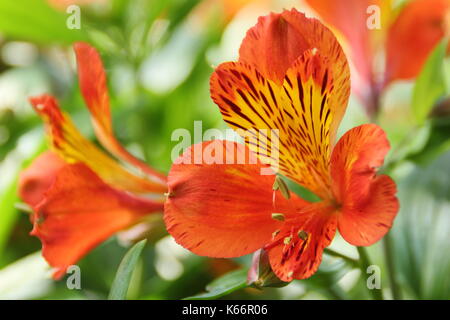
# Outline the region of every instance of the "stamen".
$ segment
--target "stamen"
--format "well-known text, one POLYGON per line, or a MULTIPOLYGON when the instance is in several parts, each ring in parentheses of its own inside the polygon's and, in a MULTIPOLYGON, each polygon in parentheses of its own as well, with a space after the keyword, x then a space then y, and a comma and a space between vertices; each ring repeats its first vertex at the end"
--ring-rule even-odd
POLYGON ((297 234, 299 238, 303 240, 304 241, 308 238, 308 234, 307 232, 303 230, 299 230, 297 234))
POLYGON ((285 245, 289 245, 292 239, 292 236, 288 236, 290 237, 285 237, 284 239, 284 243, 285 245))
POLYGON ((290 271, 287 275, 289 278, 293 276, 293 271, 290 271))
POLYGON ((272 213, 271 218, 272 216, 272 219, 280 221, 284 221, 285 219, 285 218, 284 214, 280 213, 272 213))
POLYGON ((290 192, 286 184, 282 178, 278 176, 276 176, 273 186, 273 190, 276 191, 280 191, 284 198, 289 199, 290 199, 290 192))
POLYGON ((272 235, 272 239, 274 239, 280 232, 280 230, 277 230, 273 232, 272 235))

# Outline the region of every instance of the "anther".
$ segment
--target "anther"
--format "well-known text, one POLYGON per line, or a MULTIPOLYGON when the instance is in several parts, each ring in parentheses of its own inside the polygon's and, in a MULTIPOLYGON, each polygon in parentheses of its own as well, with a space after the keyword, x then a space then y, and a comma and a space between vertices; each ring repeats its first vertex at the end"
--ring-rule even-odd
POLYGON ((284 221, 285 219, 285 218, 284 214, 280 213, 272 213, 271 218, 272 216, 272 219, 280 221, 284 221))
POLYGON ((274 239, 280 232, 280 230, 277 230, 272 233, 272 238, 274 239))
POLYGON ((303 230, 299 230, 297 234, 299 238, 303 240, 304 241, 308 238, 308 234, 307 232, 303 230))
POLYGON ((293 271, 290 271, 287 275, 289 278, 293 276, 293 271))
POLYGON ((292 239, 292 238, 290 235, 289 237, 285 237, 284 239, 284 243, 285 245, 289 245, 292 239))
POLYGON ((284 198, 289 199, 290 199, 290 192, 286 184, 282 178, 278 176, 276 176, 273 186, 273 190, 276 191, 280 191, 284 198))

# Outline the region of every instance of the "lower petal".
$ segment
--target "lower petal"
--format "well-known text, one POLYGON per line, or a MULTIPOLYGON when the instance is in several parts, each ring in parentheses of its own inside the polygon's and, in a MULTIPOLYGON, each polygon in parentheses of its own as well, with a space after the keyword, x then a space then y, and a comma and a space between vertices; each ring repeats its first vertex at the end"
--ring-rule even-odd
POLYGON ((325 203, 321 202, 312 204, 304 208, 298 213, 298 217, 292 221, 288 221, 279 233, 265 249, 268 250, 271 267, 275 274, 283 281, 289 282, 295 279, 304 279, 313 275, 317 270, 321 262, 322 258, 323 249, 329 245, 334 237, 336 229, 337 221, 335 213, 336 208, 325 203))
POLYGON ((272 218, 272 213, 283 213, 287 215, 296 211, 298 207, 303 206, 307 203, 298 198, 285 199, 277 192, 274 199, 272 187, 275 179, 275 175, 261 175, 261 169, 268 170, 268 166, 260 163, 255 156, 252 157, 248 148, 236 143, 215 140, 192 146, 178 159, 172 167, 168 177, 169 191, 169 196, 165 204, 165 221, 169 232, 180 245, 199 255, 225 258, 241 256, 253 252, 262 247, 270 241, 273 233, 282 226, 283 222, 272 218), (214 163, 200 157, 208 150, 214 150, 219 155, 214 163), (237 160, 242 156, 247 159, 238 164, 237 160), (232 161, 226 161, 229 155, 232 161))
POLYGON ((45 199, 35 208, 33 219, 34 227, 31 234, 40 238, 43 248, 43 255, 50 265, 56 269, 55 278, 61 277, 69 266, 75 263, 97 245, 118 231, 137 223, 147 214, 162 210, 162 204, 134 197, 124 192, 113 189, 107 185, 85 165, 79 163, 72 165, 67 165, 58 172, 53 184, 45 195, 45 199))

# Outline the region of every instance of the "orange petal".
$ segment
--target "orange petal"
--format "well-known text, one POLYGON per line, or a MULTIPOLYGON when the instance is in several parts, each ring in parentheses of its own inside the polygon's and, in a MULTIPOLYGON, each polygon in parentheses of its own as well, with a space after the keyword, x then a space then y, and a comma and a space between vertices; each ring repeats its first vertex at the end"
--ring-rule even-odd
POLYGON ((370 186, 370 196, 363 200, 359 200, 355 199, 353 205, 344 207, 338 219, 338 223, 339 231, 345 240, 351 244, 357 246, 369 246, 380 240, 390 229, 399 209, 399 203, 396 197, 396 184, 391 178, 385 175, 380 175, 373 179, 370 186))
POLYGON ((20 173, 18 186, 19 197, 26 203, 32 207, 39 203, 43 198, 45 193, 49 188, 53 182, 56 174, 66 163, 54 153, 49 151, 46 151, 40 155, 32 162, 30 166, 20 173))
POLYGON ((354 128, 346 133, 339 141, 333 151, 331 162, 331 172, 333 180, 333 189, 336 200, 342 207, 339 217, 339 229, 344 239, 355 245, 369 245, 379 240, 390 228, 399 208, 398 201, 395 196, 396 190, 395 184, 388 176, 376 176, 376 169, 382 165, 389 148, 389 143, 383 130, 375 124, 368 124, 354 128))
POLYGON ((83 42, 74 43, 74 50, 76 54, 78 70, 79 83, 82 94, 92 115, 92 119, 95 125, 95 129, 100 130, 103 134, 101 135, 112 135, 112 124, 110 110, 109 97, 106 82, 106 77, 102 62, 98 52, 88 44, 83 42))
POLYGON ((288 69, 282 87, 264 77, 253 67, 242 63, 226 63, 219 66, 211 77, 211 95, 214 101, 219 107, 225 121, 243 136, 249 135, 246 142, 250 148, 275 169, 324 198, 328 196, 329 184, 328 166, 330 151, 339 123, 346 108, 349 91, 348 84, 348 73, 345 81, 337 81, 333 78, 329 60, 315 50, 308 50, 288 69), (279 133, 254 134, 238 130, 259 130, 276 129, 279 133))
POLYGON ((288 221, 281 231, 275 238, 266 248, 269 253, 269 257, 272 269, 277 276, 283 281, 289 282, 295 279, 304 279, 309 277, 316 272, 321 262, 323 249, 330 244, 335 234, 337 221, 335 213, 336 208, 322 202, 312 204, 303 208, 294 219, 288 221))
POLYGON ((157 192, 163 192, 167 189, 165 186, 133 174, 126 170, 115 161, 99 149, 92 143, 83 137, 74 125, 67 114, 63 113, 59 108, 56 99, 48 95, 42 95, 42 96, 31 98, 30 102, 45 122, 51 139, 52 146, 55 152, 65 160, 70 163, 80 162, 84 163, 94 171, 106 182, 111 185, 120 189, 138 193, 157 192))
POLYGON ((272 189, 275 175, 261 175, 261 169, 268 167, 256 161, 253 155, 254 165, 247 161, 242 163, 226 164, 226 157, 231 156, 230 159, 241 159, 241 155, 250 158, 250 151, 245 146, 231 142, 215 140, 192 146, 178 159, 172 167, 168 177, 169 189, 169 196, 165 204, 164 217, 168 231, 180 245, 199 255, 221 258, 236 257, 251 253, 262 247, 270 241, 273 233, 282 226, 283 222, 273 219, 271 213, 283 213, 287 215, 296 212, 296 208, 303 206, 307 203, 295 196, 288 201, 277 192, 274 201, 272 189), (194 161, 208 148, 215 150, 224 164, 205 164, 205 161, 194 161))
POLYGON ((348 67, 346 58, 341 48, 332 32, 317 20, 310 18, 306 18, 304 14, 293 9, 289 11, 285 10, 280 14, 271 13, 270 15, 259 18, 258 23, 248 31, 246 36, 241 45, 239 53, 239 61, 253 66, 265 77, 270 79, 278 84, 282 83, 286 72, 305 51, 315 48, 332 62, 332 75, 339 83, 341 79, 348 78, 348 67))
POLYGON ((113 189, 107 185, 85 165, 79 164, 68 165, 59 171, 52 186, 47 192, 43 201, 36 207, 33 219, 34 227, 31 234, 40 238, 43 246, 43 255, 50 265, 56 268, 55 278, 61 277, 69 266, 75 263, 97 245, 118 231, 128 227, 138 222, 147 214, 162 210, 163 205, 149 200, 140 199, 123 192, 113 189))
POLYGON ((113 132, 110 110, 109 97, 106 82, 106 76, 101 58, 97 50, 85 42, 79 42, 74 45, 77 61, 80 89, 90 112, 92 116, 92 120, 97 137, 102 143, 106 149, 116 156, 134 165, 161 183, 165 182, 165 177, 148 166, 143 162, 131 155, 117 140, 113 132))
POLYGON ((450 0, 413 0, 406 4, 395 21, 391 26, 389 30, 387 42, 386 65, 386 83, 400 79, 410 79, 417 76, 431 51, 444 36, 447 28, 447 33, 449 28, 445 26, 445 19, 450 13, 450 0))
POLYGON ((354 128, 346 132, 337 143, 333 151, 331 161, 331 172, 333 180, 333 189, 335 197, 338 203, 348 203, 355 198, 364 198, 368 195, 371 181, 375 178, 377 169, 383 165, 384 159, 390 148, 389 142, 384 131, 378 126, 374 124, 366 124, 354 128))

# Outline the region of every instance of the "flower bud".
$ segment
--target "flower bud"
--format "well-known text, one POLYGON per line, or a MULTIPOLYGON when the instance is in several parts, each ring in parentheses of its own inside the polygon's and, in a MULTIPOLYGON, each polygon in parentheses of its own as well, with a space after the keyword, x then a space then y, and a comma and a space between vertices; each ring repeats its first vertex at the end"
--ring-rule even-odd
POLYGON ((247 282, 250 285, 257 288, 268 287, 281 287, 286 286, 289 282, 284 282, 279 279, 273 272, 269 262, 268 253, 264 249, 260 249, 254 253, 252 260, 252 264, 248 273, 247 282))

